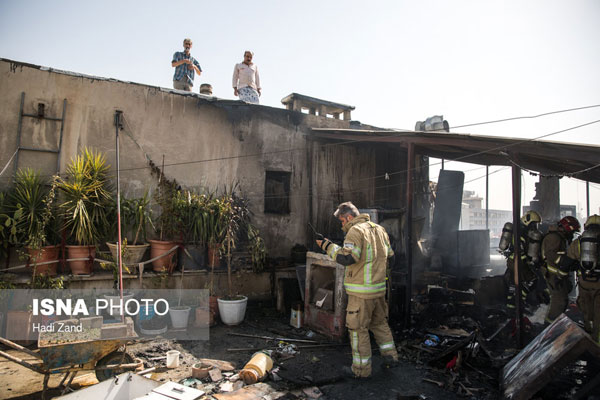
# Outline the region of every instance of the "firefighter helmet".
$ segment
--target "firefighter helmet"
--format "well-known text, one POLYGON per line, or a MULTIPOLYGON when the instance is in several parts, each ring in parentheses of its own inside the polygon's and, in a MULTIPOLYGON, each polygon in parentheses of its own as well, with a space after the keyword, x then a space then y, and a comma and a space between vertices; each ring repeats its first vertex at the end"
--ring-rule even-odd
POLYGON ((525 213, 521 218, 522 223, 526 226, 528 226, 532 223, 540 223, 541 221, 541 216, 536 211, 530 210, 525 213))
POLYGON ((580 228, 580 224, 576 218, 572 216, 566 216, 559 221, 559 225, 560 227, 561 225, 565 232, 570 233, 575 232, 579 232, 581 227, 580 228))
POLYGON ((600 226, 600 216, 596 214, 595 214, 588 217, 584 225, 584 228, 587 229, 592 225, 596 225, 600 226))

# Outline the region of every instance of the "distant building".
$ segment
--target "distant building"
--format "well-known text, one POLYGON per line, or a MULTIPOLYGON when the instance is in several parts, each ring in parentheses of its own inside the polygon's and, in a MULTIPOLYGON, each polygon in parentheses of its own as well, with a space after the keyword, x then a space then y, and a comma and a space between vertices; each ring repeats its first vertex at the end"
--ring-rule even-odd
MULTIPOLYGON (((461 218, 460 225, 460 229, 465 230, 486 229, 486 210, 482 206, 483 198, 476 195, 474 191, 465 190, 463 193, 461 218)), ((487 227, 490 231, 490 239, 497 238, 501 235, 504 224, 512 219, 512 211, 506 210, 488 209, 488 225, 487 227)))

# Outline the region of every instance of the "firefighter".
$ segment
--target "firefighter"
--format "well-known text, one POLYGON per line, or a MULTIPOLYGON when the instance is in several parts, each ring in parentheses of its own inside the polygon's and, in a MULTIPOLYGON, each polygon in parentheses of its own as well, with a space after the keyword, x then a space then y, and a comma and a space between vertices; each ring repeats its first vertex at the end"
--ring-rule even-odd
POLYGON ((545 320, 549 323, 553 322, 559 315, 565 311, 568 305, 568 295, 571 291, 573 287, 568 273, 561 270, 558 264, 563 256, 565 255, 569 246, 573 240, 574 234, 580 230, 580 225, 576 218, 570 216, 566 216, 559 221, 556 225, 549 227, 549 232, 544 238, 542 244, 542 257, 545 263, 541 268, 543 276, 550 291, 550 304, 545 320))
MULTIPOLYGON (((537 228, 542 219, 536 211, 528 211, 520 218, 520 237, 519 239, 521 263, 519 265, 519 280, 521 288, 521 293, 522 303, 524 304, 528 294, 535 286, 537 279, 536 271, 541 261, 540 247, 541 247, 542 236, 537 228)), ((503 236, 500 242, 500 249, 507 259, 507 268, 504 278, 508 288, 507 300, 506 304, 508 309, 515 309, 515 296, 516 288, 514 278, 514 237, 508 238, 508 232, 512 237, 512 223, 506 223, 503 232, 503 236)))
POLYGON ((387 233, 384 228, 370 221, 369 214, 360 214, 357 208, 349 201, 339 205, 334 215, 342 224, 345 237, 342 248, 327 239, 316 241, 318 246, 339 264, 346 266, 344 284, 348 299, 346 314, 346 325, 349 331, 352 354, 352 367, 345 372, 356 378, 368 378, 371 374, 371 348, 369 330, 373 333, 381 354, 384 358, 384 367, 394 367, 398 365, 398 355, 387 320, 388 308, 385 298, 387 261, 394 255, 387 233))
POLYGON ((600 235, 600 215, 590 215, 584 225, 584 232, 580 237, 572 242, 567 251, 567 257, 561 258, 559 265, 562 271, 566 272, 576 270, 579 289, 579 294, 577 300, 577 304, 583 314, 585 330, 592 336, 593 340, 600 344, 600 267, 599 263, 600 235))

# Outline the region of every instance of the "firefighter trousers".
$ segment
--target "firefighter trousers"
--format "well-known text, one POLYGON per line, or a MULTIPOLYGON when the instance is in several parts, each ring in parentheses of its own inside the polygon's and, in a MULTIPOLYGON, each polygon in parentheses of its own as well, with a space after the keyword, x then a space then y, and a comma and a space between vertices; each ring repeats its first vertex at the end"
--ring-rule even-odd
POLYGON ((577 299, 577 303, 583 315, 584 319, 585 330, 590 334, 596 343, 600 344, 600 282, 590 282, 579 278, 579 295, 577 299))
MULTIPOLYGON (((521 303, 525 307, 527 296, 536 283, 536 274, 527 267, 524 267, 519 274, 521 303)), ((516 287, 514 281, 514 270, 508 267, 504 275, 504 280, 507 287, 506 307, 510 310, 514 310, 516 301, 516 287)))
POLYGON ((573 287, 571 282, 568 276, 564 277, 560 277, 544 268, 543 269, 543 275, 546 281, 546 283, 550 292, 550 303, 546 317, 546 321, 550 323, 554 321, 561 313, 565 312, 568 305, 568 296, 573 287))
POLYGON ((398 360, 398 354, 394 343, 392 334, 387 321, 388 307, 384 297, 380 297, 371 299, 364 299, 349 294, 346 316, 346 325, 349 330, 350 341, 352 349, 352 370, 356 376, 363 377, 367 377, 371 375, 371 345, 370 341, 369 330, 373 333, 375 339, 379 347, 380 353, 384 356, 391 356, 394 360, 398 360))

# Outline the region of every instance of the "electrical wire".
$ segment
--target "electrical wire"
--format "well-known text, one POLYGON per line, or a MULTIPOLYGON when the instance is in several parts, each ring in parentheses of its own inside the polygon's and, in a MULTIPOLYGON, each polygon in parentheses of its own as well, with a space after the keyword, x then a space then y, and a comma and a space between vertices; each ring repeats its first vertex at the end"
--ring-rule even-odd
MULTIPOLYGON (((530 116, 526 116, 512 117, 503 119, 487 121, 467 124, 449 127, 452 129, 457 129, 467 127, 478 126, 497 123, 526 119, 533 119, 555 114, 577 111, 594 108, 600 107, 600 104, 596 105, 592 105, 573 108, 553 111, 530 116)), ((440 129, 436 130, 431 130, 427 132, 446 132, 443 130, 440 129)), ((402 128, 397 130, 403 130, 402 128)))
MULTIPOLYGON (((471 157, 504 149, 521 144, 533 141, 587 126, 600 122, 600 120, 596 120, 590 122, 536 137, 501 146, 452 159, 444 159, 447 163, 465 160, 471 157)), ((180 162, 165 164, 165 167, 170 166, 176 166, 236 159, 257 157, 272 154, 277 154, 309 149, 307 147, 289 149, 243 155, 227 156, 208 159, 184 161, 180 162)), ((527 118, 537 118, 542 116, 564 112, 569 112, 589 108, 600 107, 600 104, 576 108, 549 112, 533 116, 524 116, 472 124, 462 126, 471 126, 489 123, 494 123, 527 118)), ((360 142, 370 141, 371 137, 362 137, 358 139, 331 143, 319 144, 318 147, 331 147, 360 142)), ((358 180, 370 180, 407 172, 411 170, 416 170, 424 167, 415 167, 417 168, 405 169, 391 172, 387 172, 383 175, 377 175, 372 177, 360 178, 358 180)), ((130 132, 126 133, 142 151, 146 159, 150 160, 149 156, 133 136, 133 131, 126 118, 124 118, 130 132)), ((141 170, 151 168, 147 165, 140 167, 134 167, 121 169, 121 171, 130 171, 141 170)), ((393 134, 380 136, 378 137, 395 137, 394 132, 390 132, 393 134)), ((428 165, 429 167, 442 164, 442 161, 428 165)), ((41 175, 41 177, 50 177, 55 175, 41 175)), ((12 179, 9 177, 0 177, 0 179, 12 179)), ((57 175, 65 175, 63 173, 57 175)))

